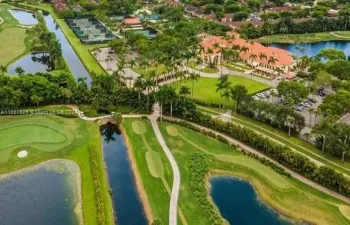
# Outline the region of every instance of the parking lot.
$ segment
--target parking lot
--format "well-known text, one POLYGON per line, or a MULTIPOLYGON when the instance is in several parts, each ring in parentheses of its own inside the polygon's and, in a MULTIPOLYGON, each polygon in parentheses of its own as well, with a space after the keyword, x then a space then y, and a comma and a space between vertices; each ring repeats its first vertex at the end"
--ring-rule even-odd
MULTIPOLYGON (((313 111, 309 109, 317 109, 320 104, 322 103, 323 99, 326 94, 323 88, 321 88, 317 91, 317 95, 311 94, 308 97, 308 98, 299 103, 294 106, 294 109, 301 115, 305 118, 305 122, 307 126, 301 131, 301 134, 307 133, 311 133, 311 129, 307 125, 313 126, 317 123, 322 116, 323 115, 317 115, 309 111, 313 111)), ((271 102, 278 104, 283 104, 283 98, 281 97, 275 97, 278 96, 277 89, 271 89, 266 91, 253 95, 253 99, 262 101, 271 102)))

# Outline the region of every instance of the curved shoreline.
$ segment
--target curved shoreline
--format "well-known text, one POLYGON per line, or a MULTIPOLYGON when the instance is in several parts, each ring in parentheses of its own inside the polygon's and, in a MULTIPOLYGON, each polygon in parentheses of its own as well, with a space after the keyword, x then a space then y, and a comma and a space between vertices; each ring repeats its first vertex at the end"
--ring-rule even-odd
POLYGON ((16 176, 21 175, 24 173, 32 172, 41 169, 57 171, 61 171, 60 170, 63 166, 65 170, 75 174, 76 178, 76 186, 75 184, 76 190, 75 189, 76 195, 76 201, 75 208, 74 212, 77 218, 79 224, 82 225, 84 224, 83 212, 82 203, 82 184, 81 171, 79 166, 75 161, 66 159, 52 159, 40 163, 38 164, 27 167, 7 173, 0 175, 0 182, 5 179, 11 178, 12 176, 16 176))
POLYGON ((120 126, 121 134, 123 138, 126 148, 127 146, 127 151, 128 157, 134 177, 137 190, 140 200, 141 200, 144 211, 149 224, 151 224, 154 218, 153 216, 151 207, 148 198, 147 194, 142 181, 141 176, 137 167, 137 164, 133 153, 131 144, 126 134, 126 132, 123 126, 120 126))
MULTIPOLYGON (((259 200, 261 200, 263 204, 280 214, 285 218, 290 221, 292 221, 303 224, 318 224, 313 221, 306 220, 306 219, 299 216, 299 217, 294 213, 292 213, 281 207, 277 204, 276 204, 268 198, 267 198, 266 194, 264 194, 259 186, 254 182, 253 178, 249 177, 248 174, 245 178, 245 176, 234 173, 234 172, 217 169, 211 169, 209 172, 208 178, 206 182, 209 197, 214 205, 218 208, 218 207, 213 200, 210 194, 211 186, 210 181, 209 183, 210 178, 217 177, 226 177, 234 179, 242 180, 247 182, 251 185, 255 192, 259 200)), ((220 210, 219 212, 220 216, 224 219, 220 213, 220 210)), ((342 214, 344 217, 346 216, 342 214)))

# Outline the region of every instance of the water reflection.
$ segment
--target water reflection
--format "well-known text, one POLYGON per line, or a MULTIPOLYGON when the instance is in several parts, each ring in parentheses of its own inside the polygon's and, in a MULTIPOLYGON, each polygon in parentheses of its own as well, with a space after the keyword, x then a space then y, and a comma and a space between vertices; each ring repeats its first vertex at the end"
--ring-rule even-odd
POLYGON ((46 53, 33 53, 25 56, 21 58, 15 62, 9 67, 8 72, 8 73, 13 74, 17 74, 15 70, 16 70, 17 67, 21 67, 25 72, 26 73, 34 74, 40 72, 45 72, 50 71, 53 69, 53 65, 51 63, 50 56, 46 53))

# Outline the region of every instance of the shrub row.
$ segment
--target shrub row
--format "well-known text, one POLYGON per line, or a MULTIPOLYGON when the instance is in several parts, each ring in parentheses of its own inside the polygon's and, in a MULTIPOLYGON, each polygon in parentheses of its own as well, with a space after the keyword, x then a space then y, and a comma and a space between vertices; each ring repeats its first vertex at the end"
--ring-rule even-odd
POLYGON ((208 163, 205 155, 201 153, 193 153, 190 158, 191 180, 191 188, 193 192, 195 197, 203 209, 209 220, 213 225, 222 225, 223 221, 221 217, 217 211, 215 207, 209 200, 207 196, 206 179, 209 169, 208 163))
POLYGON ((99 225, 105 225, 106 223, 106 218, 104 202, 102 186, 101 187, 101 182, 99 174, 99 165, 98 161, 99 157, 96 149, 94 146, 90 146, 89 150, 90 152, 90 161, 92 169, 93 181, 95 193, 96 200, 97 214, 97 221, 99 225))
POLYGON ((258 134, 251 129, 229 122, 224 122, 218 119, 214 119, 210 116, 197 111, 194 115, 189 116, 185 119, 200 125, 214 130, 231 137, 249 146, 275 160, 279 163, 313 181, 345 196, 350 198, 350 181, 342 174, 326 166, 318 166, 306 157, 294 151, 288 147, 274 142, 269 139, 268 138, 258 134))

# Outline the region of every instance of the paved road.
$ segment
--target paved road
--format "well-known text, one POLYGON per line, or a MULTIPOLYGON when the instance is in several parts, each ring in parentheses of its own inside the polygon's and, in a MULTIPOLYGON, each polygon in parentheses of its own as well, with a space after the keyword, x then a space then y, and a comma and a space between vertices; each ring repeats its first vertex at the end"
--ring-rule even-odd
POLYGON ((157 122, 157 120, 159 116, 159 105, 155 104, 154 108, 154 112, 149 118, 151 122, 154 131, 158 140, 158 141, 162 147, 167 157, 170 162, 173 172, 173 184, 171 192, 171 196, 169 212, 169 225, 176 225, 177 223, 177 210, 178 200, 180 185, 180 173, 176 162, 171 152, 167 146, 163 137, 159 129, 157 122))
MULTIPOLYGON (((192 124, 198 128, 214 133, 221 136, 226 139, 229 143, 238 146, 237 150, 243 149, 245 151, 255 154, 272 162, 283 168, 285 171, 291 174, 291 176, 308 185, 316 189, 332 196, 349 204, 350 204, 350 199, 333 191, 329 190, 329 189, 314 182, 289 169, 288 168, 283 166, 274 160, 268 157, 256 150, 230 137, 213 130, 210 129, 196 124, 194 123, 190 123, 192 124)), ((176 120, 180 121, 181 119, 166 117, 169 120, 176 120)))

